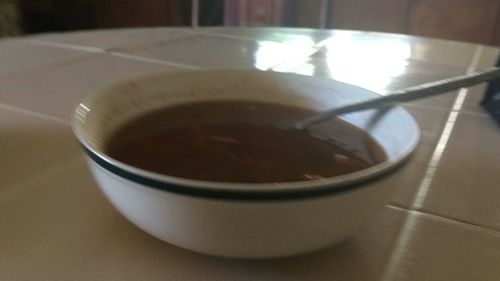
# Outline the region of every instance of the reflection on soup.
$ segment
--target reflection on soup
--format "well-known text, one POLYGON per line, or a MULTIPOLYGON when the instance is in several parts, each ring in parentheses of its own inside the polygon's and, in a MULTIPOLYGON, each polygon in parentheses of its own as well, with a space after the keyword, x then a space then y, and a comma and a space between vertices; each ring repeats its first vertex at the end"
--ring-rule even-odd
POLYGON ((151 112, 131 120, 116 130, 106 142, 104 151, 114 159, 139 168, 171 176, 200 180, 224 182, 255 183, 300 181, 331 177, 347 174, 367 168, 386 160, 386 156, 381 147, 369 134, 340 119, 332 120, 321 126, 321 131, 317 132, 294 129, 293 123, 316 112, 310 110, 292 106, 248 101, 208 101, 178 105, 151 112))

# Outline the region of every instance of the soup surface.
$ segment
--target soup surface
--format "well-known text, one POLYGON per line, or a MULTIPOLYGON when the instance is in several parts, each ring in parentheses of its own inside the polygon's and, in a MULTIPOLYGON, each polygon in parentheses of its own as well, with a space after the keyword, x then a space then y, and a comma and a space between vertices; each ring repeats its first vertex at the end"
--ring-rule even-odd
POLYGON ((386 160, 385 154, 376 141, 363 131, 340 119, 334 119, 310 131, 293 129, 295 122, 316 112, 307 109, 275 104, 245 101, 212 101, 178 105, 151 112, 127 122, 114 133, 105 143, 105 152, 114 159, 146 170, 177 177, 192 179, 223 182, 255 183, 300 181, 331 177, 350 173, 364 169, 386 160))

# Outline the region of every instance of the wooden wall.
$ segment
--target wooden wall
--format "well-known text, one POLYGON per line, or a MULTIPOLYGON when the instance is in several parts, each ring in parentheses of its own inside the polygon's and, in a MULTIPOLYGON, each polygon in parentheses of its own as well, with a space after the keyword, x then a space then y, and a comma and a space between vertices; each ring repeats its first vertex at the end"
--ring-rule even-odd
POLYGON ((424 36, 494 45, 500 46, 500 0, 332 0, 331 11, 331 24, 334 28, 392 32, 424 36))

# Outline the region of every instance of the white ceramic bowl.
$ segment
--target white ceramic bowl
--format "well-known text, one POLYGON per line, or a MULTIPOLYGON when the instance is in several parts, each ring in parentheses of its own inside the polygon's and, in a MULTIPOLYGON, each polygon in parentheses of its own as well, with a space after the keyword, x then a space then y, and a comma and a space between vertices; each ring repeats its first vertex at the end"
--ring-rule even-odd
POLYGON ((116 208, 134 224, 154 236, 177 246, 198 252, 219 256, 253 258, 286 256, 303 253, 323 248, 345 239, 361 227, 365 227, 389 200, 391 192, 398 186, 389 185, 389 180, 414 150, 419 140, 420 132, 415 120, 402 108, 396 107, 372 123, 375 111, 360 112, 344 115, 345 120, 369 132, 380 144, 388 155, 388 160, 370 168, 351 174, 326 179, 287 183, 251 184, 219 183, 178 178, 154 173, 127 165, 108 157, 103 151, 103 143, 113 130, 131 118, 150 110, 174 104, 207 100, 251 100, 293 105, 321 110, 363 99, 374 98, 376 94, 364 89, 336 81, 291 74, 243 70, 210 70, 173 73, 127 81, 86 97, 76 108, 73 121, 73 129, 87 156, 90 169, 103 192, 116 208))

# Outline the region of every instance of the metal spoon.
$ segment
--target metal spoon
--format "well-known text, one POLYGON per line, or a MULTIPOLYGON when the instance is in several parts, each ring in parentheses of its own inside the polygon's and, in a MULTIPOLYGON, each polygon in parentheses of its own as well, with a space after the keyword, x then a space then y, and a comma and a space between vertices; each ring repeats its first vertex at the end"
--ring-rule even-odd
POLYGON ((391 106, 397 103, 419 99, 445 93, 459 88, 466 87, 500 78, 500 68, 494 67, 486 70, 464 75, 436 81, 396 91, 384 96, 377 98, 347 105, 335 108, 325 111, 304 119, 297 123, 295 127, 299 129, 305 129, 313 125, 326 120, 335 116, 351 112, 364 110, 374 108, 386 107, 391 106))

